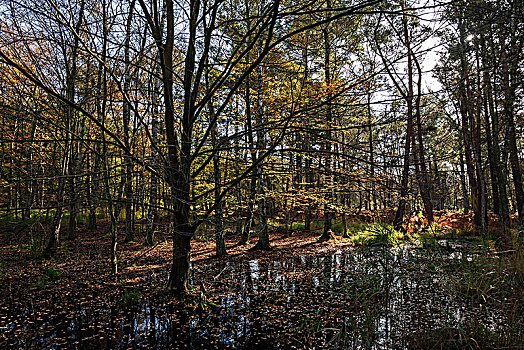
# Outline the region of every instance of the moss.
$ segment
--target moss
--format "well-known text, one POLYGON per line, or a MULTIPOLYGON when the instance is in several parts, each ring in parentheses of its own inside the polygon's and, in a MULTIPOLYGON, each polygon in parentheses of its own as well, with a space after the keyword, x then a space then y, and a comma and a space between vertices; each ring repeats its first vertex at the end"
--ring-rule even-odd
POLYGON ((51 266, 50 265, 44 272, 45 275, 49 280, 54 281, 59 280, 62 276, 63 272, 62 271, 51 266))
POLYGON ((141 292, 137 291, 127 291, 129 292, 124 292, 121 296, 119 300, 119 305, 123 306, 124 307, 133 307, 138 305, 142 296, 141 292))

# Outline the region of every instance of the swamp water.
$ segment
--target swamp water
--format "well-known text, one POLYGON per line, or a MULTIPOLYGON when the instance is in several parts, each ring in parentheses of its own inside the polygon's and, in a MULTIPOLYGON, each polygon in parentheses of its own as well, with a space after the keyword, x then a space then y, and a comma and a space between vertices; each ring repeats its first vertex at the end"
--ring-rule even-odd
POLYGON ((94 349, 111 348, 121 349, 134 348, 215 349, 239 348, 244 349, 332 348, 345 349, 400 349, 418 347, 413 339, 440 329, 457 329, 472 319, 490 329, 504 326, 504 319, 496 312, 482 305, 482 301, 465 298, 456 294, 450 271, 465 261, 477 258, 473 246, 451 247, 447 244, 445 248, 428 249, 383 246, 337 252, 321 256, 302 255, 273 261, 257 260, 194 267, 192 279, 193 284, 204 283, 208 296, 201 296, 201 304, 197 310, 180 309, 177 304, 145 298, 143 302, 133 307, 118 306, 118 302, 100 298, 77 300, 71 295, 58 295, 47 301, 38 303, 15 303, 8 308, 0 309, 0 348, 34 348, 43 349, 76 348, 94 349))

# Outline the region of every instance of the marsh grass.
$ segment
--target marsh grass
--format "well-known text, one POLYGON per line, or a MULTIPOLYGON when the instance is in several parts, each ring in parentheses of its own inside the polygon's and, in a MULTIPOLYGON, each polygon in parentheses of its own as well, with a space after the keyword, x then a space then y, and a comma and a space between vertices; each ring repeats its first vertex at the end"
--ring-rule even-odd
POLYGON ((132 290, 134 291, 127 291, 122 294, 118 302, 120 306, 128 308, 138 306, 142 297, 142 293, 138 291, 132 290))
POLYGON ((372 224, 358 224, 353 226, 350 238, 354 244, 364 246, 387 245, 391 246, 400 244, 407 237, 402 233, 394 229, 391 225, 376 223, 372 224))
POLYGON ((51 281, 56 281, 60 279, 62 277, 63 273, 62 271, 52 266, 48 266, 44 271, 44 275, 51 281))

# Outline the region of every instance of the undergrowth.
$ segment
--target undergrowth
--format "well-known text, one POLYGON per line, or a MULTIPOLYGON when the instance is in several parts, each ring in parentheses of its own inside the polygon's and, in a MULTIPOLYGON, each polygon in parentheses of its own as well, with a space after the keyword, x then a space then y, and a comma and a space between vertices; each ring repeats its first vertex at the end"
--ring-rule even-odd
POLYGON ((53 281, 59 280, 62 276, 63 272, 60 270, 52 266, 48 266, 44 271, 44 275, 50 280, 53 281))
POLYGON ((134 291, 128 291, 123 293, 120 298, 119 301, 119 305, 123 307, 133 307, 139 305, 140 301, 142 297, 142 293, 138 291, 132 290, 134 291))
POLYGON ((367 246, 380 245, 384 244, 387 245, 397 245, 407 237, 401 232, 394 229, 392 225, 380 224, 365 224, 367 225, 358 224, 353 227, 357 230, 352 232, 353 233, 350 238, 353 243, 357 245, 367 246))

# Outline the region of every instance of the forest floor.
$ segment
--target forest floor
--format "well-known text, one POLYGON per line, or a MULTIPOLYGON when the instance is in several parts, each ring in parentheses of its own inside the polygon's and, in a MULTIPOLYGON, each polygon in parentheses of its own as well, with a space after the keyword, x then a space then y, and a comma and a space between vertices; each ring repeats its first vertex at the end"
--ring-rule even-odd
MULTIPOLYGON (((0 348, 191 348, 198 349, 221 348, 269 349, 274 348, 431 348, 443 343, 445 348, 524 348, 524 268, 522 256, 522 232, 515 230, 513 245, 502 247, 496 239, 480 238, 472 228, 471 217, 455 213, 447 213, 438 217, 438 225, 427 228, 419 217, 411 218, 406 234, 394 232, 388 226, 354 221, 348 224, 350 235, 325 242, 318 242, 318 232, 276 230, 270 234, 272 251, 249 251, 253 244, 239 245, 237 236, 226 236, 227 256, 220 259, 214 256, 215 242, 201 234, 192 241, 192 295, 183 301, 175 300, 165 289, 172 256, 172 241, 167 234, 156 234, 156 246, 144 247, 140 241, 119 244, 119 273, 116 278, 109 273, 109 245, 108 228, 102 223, 97 231, 80 227, 76 239, 65 241, 54 258, 45 260, 39 255, 42 239, 37 224, 27 228, 4 224, 0 236, 0 348)), ((500 237, 494 220, 491 226, 492 237, 500 237)))

